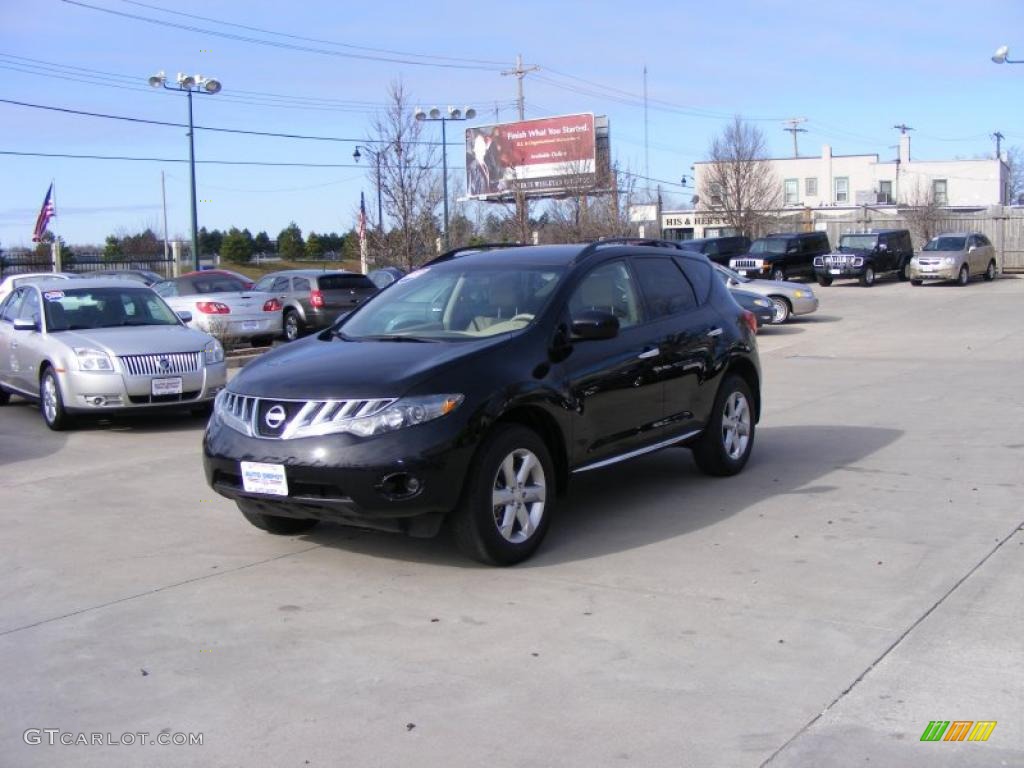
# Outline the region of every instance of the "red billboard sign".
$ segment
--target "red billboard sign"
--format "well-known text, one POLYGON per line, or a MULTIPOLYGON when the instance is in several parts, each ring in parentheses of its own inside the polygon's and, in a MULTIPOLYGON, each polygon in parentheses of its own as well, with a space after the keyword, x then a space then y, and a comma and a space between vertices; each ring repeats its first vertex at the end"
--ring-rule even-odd
POLYGON ((469 197, 479 199, 507 197, 517 189, 536 196, 557 195, 572 189, 586 188, 594 185, 596 177, 594 115, 587 113, 500 124, 467 129, 466 136, 467 191, 469 197))

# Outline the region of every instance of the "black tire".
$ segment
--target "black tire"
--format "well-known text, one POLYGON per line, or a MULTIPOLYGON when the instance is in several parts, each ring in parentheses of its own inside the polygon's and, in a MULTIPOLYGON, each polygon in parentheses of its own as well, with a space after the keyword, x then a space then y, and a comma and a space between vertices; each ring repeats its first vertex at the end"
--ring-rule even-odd
POLYGON ((904 265, 899 268, 898 273, 898 279, 901 281, 907 281, 909 277, 906 265, 904 265))
POLYGON ((243 502, 235 502, 245 519, 255 527, 270 533, 278 535, 292 535, 304 532, 316 526, 320 521, 316 519, 306 518, 295 518, 272 515, 247 509, 243 502))
POLYGON ((791 306, 786 298, 781 296, 768 296, 767 298, 773 303, 773 313, 771 323, 773 325, 779 325, 785 323, 789 318, 792 310, 791 306))
POLYGON ((190 410, 191 415, 197 418, 208 418, 212 415, 213 409, 213 403, 209 402, 192 408, 190 410))
POLYGON ((258 337, 253 337, 250 341, 251 346, 255 348, 267 347, 272 345, 275 337, 269 336, 260 336, 258 337))
POLYGON ((745 379, 729 373, 724 379, 717 393, 710 420, 704 432, 691 448, 695 462, 700 470, 706 474, 714 476, 730 476, 739 473, 747 462, 753 447, 755 434, 754 400, 750 388, 745 379), (725 423, 727 407, 731 405, 735 412, 735 399, 739 395, 745 402, 746 416, 747 441, 742 447, 733 443, 729 446, 725 423))
POLYGON ((549 526, 556 500, 554 466, 547 446, 537 434, 528 428, 514 424, 504 424, 496 427, 479 448, 468 473, 460 504, 451 516, 450 527, 459 549, 467 556, 486 564, 506 566, 520 562, 531 556, 541 544, 549 526), (510 501, 502 510, 503 519, 500 523, 496 517, 495 495, 508 490, 510 501), (517 484, 513 486, 506 481, 505 461, 511 459, 517 484), (529 474, 523 481, 517 480, 526 463, 524 454, 532 454, 529 474), (524 535, 523 516, 532 526, 524 535))
POLYGON ((0 386, 0 407, 9 403, 10 397, 10 393, 5 390, 0 386))
POLYGON ((40 379, 40 391, 39 396, 41 413, 47 426, 54 431, 62 431, 72 426, 73 419, 66 411, 56 374, 51 367, 46 366, 40 379))
POLYGON ((818 284, 823 287, 827 287, 831 286, 833 282, 833 278, 829 276, 823 275, 818 275, 816 278, 818 284))
POLYGON ((910 282, 911 285, 917 287, 921 286, 923 283, 923 281, 918 279, 911 279, 910 282))
POLYGON ((285 311, 283 322, 283 330, 285 341, 290 342, 294 341, 301 337, 304 329, 302 322, 297 313, 290 309, 285 311))
POLYGON ((970 279, 969 269, 967 265, 962 264, 957 276, 956 282, 958 286, 962 287, 967 285, 970 279))
POLYGON ((986 270, 984 274, 984 279, 990 282, 994 280, 996 276, 996 264, 994 260, 991 260, 987 266, 986 270))
POLYGON ((865 287, 869 287, 875 285, 876 275, 872 266, 866 266, 863 273, 860 275, 859 280, 860 284, 865 287))
POLYGON ((784 269, 780 267, 777 267, 772 270, 770 277, 772 280, 779 281, 786 281, 786 275, 784 269))

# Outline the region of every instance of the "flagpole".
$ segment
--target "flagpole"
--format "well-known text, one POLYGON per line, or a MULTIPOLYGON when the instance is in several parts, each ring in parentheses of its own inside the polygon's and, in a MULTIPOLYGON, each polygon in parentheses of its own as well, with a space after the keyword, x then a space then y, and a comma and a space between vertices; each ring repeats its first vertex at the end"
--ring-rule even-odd
MULTIPOLYGON (((53 271, 56 272, 62 271, 62 262, 60 248, 60 241, 56 226, 53 226, 52 231, 54 238, 52 246, 51 257, 53 264, 53 271)), ((52 220, 57 219, 56 190, 55 177, 51 177, 51 182, 52 196, 51 200, 53 211, 52 220)))

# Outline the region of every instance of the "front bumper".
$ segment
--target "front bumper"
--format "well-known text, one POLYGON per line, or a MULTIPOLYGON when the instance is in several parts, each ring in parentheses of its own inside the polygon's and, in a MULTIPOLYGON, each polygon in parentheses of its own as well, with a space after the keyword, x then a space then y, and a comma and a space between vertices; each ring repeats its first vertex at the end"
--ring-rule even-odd
POLYGON ((956 280, 959 270, 959 265, 944 265, 934 266, 927 269, 919 265, 912 262, 908 268, 907 273, 910 280, 956 280))
POLYGON ((58 375, 65 408, 70 412, 85 413, 195 406, 211 402, 226 385, 226 365, 222 363, 201 366, 197 371, 165 375, 139 375, 135 376, 117 371, 108 373, 68 370, 58 375), (181 378, 181 394, 153 394, 153 381, 161 379, 176 379, 181 378))
POLYGON ((793 315, 803 315, 812 313, 818 310, 819 306, 819 300, 817 296, 813 295, 811 296, 804 296, 800 298, 790 298, 793 315))
POLYGON ((283 440, 247 436, 224 424, 215 413, 204 436, 204 466, 207 482, 217 493, 263 513, 286 517, 312 518, 365 527, 406 532, 415 535, 433 535, 444 516, 457 506, 476 445, 464 437, 459 420, 445 418, 368 438, 342 434, 283 440), (244 461, 283 465, 288 487, 287 497, 247 492, 242 485, 240 462, 244 461), (414 493, 394 494, 396 478, 415 478, 418 488, 414 493))

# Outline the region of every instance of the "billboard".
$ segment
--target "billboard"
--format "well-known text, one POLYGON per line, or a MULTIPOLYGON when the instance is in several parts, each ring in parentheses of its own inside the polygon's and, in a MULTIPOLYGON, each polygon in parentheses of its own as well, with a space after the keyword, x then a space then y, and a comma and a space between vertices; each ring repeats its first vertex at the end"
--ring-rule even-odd
POLYGON ((571 190, 586 189, 595 186, 597 169, 594 114, 585 113, 499 124, 466 129, 466 165, 468 198, 481 200, 507 198, 515 191, 524 191, 531 196, 555 196, 571 190))

